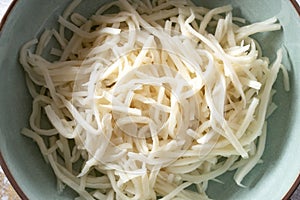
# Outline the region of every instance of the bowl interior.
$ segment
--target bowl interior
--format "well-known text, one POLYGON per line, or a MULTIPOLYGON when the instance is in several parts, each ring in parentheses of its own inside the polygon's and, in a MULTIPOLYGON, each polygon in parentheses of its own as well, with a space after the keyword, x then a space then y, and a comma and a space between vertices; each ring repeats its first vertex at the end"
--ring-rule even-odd
MULTIPOLYGON (((234 14, 245 18, 251 22, 260 21, 271 17, 277 16, 284 30, 271 33, 258 34, 254 37, 262 44, 264 55, 274 60, 277 48, 284 47, 284 58, 283 62, 289 71, 291 88, 290 92, 284 92, 281 74, 275 85, 277 92, 274 98, 278 108, 268 121, 268 135, 266 149, 263 157, 264 163, 257 166, 246 178, 243 183, 250 187, 245 189, 236 185, 232 179, 233 174, 227 173, 219 178, 226 184, 210 182, 208 192, 209 196, 214 199, 281 199, 289 189, 300 172, 300 164, 296 157, 300 154, 299 135, 297 131, 300 127, 296 122, 300 119, 299 88, 298 77, 299 72, 300 56, 297 55, 300 50, 300 36, 298 32, 300 25, 299 17, 289 1, 279 0, 257 0, 253 1, 243 0, 203 0, 198 4, 211 8, 227 4, 232 4, 234 8, 234 14)), ((42 3, 38 0, 28 0, 26 1, 18 1, 8 18, 0 35, 0 146, 3 157, 12 174, 20 187, 29 199, 72 199, 76 195, 70 190, 66 190, 60 195, 56 189, 56 180, 50 167, 43 159, 38 148, 33 141, 21 135, 20 130, 24 127, 28 127, 28 121, 31 109, 31 99, 25 84, 24 72, 18 61, 19 48, 27 41, 39 35, 46 27, 56 28, 58 16, 70 1, 53 0, 42 3)), ((89 16, 105 1, 86 0, 78 9, 80 13, 89 16)))

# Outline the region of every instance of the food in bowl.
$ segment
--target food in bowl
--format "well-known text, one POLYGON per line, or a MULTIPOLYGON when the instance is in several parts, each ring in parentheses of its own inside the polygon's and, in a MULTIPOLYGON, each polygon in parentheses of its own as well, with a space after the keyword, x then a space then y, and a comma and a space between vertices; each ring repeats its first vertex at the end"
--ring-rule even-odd
POLYGON ((35 39, 25 44, 20 51, 20 62, 27 74, 27 84, 33 100, 33 110, 29 120, 30 128, 23 128, 22 133, 36 141, 45 159, 51 166, 58 180, 59 191, 66 185, 76 191, 81 198, 86 199, 187 199, 203 199, 208 198, 205 192, 208 186, 208 181, 216 181, 218 176, 230 170, 236 170, 234 178, 237 184, 242 186, 242 179, 260 160, 264 149, 266 137, 266 119, 276 107, 272 102, 272 86, 281 68, 285 77, 284 87, 289 91, 288 73, 281 63, 282 51, 278 50, 276 59, 271 65, 268 58, 264 57, 259 44, 250 36, 259 32, 281 30, 276 18, 248 25, 244 19, 232 16, 232 6, 219 7, 211 10, 193 5, 186 1, 115 1, 103 6, 92 16, 88 19, 73 10, 81 1, 74 0, 58 19, 59 29, 46 30, 39 39, 35 39))

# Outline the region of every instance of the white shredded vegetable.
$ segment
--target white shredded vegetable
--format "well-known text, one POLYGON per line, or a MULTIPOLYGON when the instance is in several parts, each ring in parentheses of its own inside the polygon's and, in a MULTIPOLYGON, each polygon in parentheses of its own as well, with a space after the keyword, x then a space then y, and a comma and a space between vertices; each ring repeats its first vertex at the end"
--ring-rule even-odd
POLYGON ((26 82, 33 100, 33 107, 30 119, 30 128, 23 128, 22 133, 37 143, 45 159, 51 166, 58 179, 58 187, 61 192, 66 184, 78 193, 78 199, 120 199, 124 200, 155 199, 210 199, 205 192, 211 180, 219 182, 216 178, 227 171, 236 170, 234 179, 238 185, 243 186, 242 181, 247 174, 260 160, 264 150, 267 131, 266 119, 277 107, 271 100, 274 93, 272 87, 281 68, 283 70, 284 89, 289 90, 288 70, 281 64, 282 51, 278 50, 276 59, 271 65, 268 58, 264 57, 258 42, 251 38, 252 34, 268 31, 275 31, 281 28, 276 18, 248 25, 245 19, 231 16, 233 8, 229 5, 212 9, 197 6, 188 1, 166 0, 154 1, 118 0, 102 6, 93 16, 88 17, 76 12, 76 7, 80 5, 81 0, 74 0, 58 18, 59 30, 47 30, 37 39, 30 41, 23 46, 20 52, 20 61, 26 72, 26 82), (107 12, 113 6, 117 12, 107 12), (47 60, 47 53, 55 60, 47 60))

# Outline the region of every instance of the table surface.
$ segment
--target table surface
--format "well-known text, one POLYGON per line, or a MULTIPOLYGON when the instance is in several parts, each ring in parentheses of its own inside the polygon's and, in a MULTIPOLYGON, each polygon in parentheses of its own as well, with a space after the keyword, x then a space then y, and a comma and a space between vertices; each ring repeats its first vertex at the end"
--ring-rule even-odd
MULTIPOLYGON (((0 200, 19 200, 20 198, 16 193, 10 184, 8 180, 3 172, 2 168, 0 166, 0 200)), ((1 20, 7 9, 12 0, 0 0, 0 20, 1 20)), ((291 199, 294 200, 300 200, 300 186, 299 186, 296 191, 293 195, 291 199)), ((300 0, 296 0, 299 4, 300 6, 300 0)))

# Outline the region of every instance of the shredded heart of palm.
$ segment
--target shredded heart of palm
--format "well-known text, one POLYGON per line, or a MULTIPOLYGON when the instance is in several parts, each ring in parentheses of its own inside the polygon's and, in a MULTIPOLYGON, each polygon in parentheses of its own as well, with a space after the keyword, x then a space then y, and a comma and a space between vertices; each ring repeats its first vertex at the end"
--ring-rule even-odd
POLYGON ((268 58, 264 57, 257 42, 249 36, 258 32, 279 30, 280 26, 275 18, 245 26, 245 19, 232 17, 232 6, 219 7, 211 10, 193 5, 190 1, 164 0, 127 1, 123 0, 115 1, 104 5, 91 17, 87 18, 75 11, 81 0, 74 0, 58 19, 60 25, 59 30, 46 30, 40 37, 25 44, 20 53, 20 61, 27 73, 27 84, 33 99, 33 109, 30 119, 30 129, 23 129, 22 133, 36 141, 46 161, 50 163, 58 179, 58 186, 61 191, 66 184, 80 195, 79 199, 173 199, 207 199, 206 191, 209 180, 214 180, 226 171, 237 169, 234 178, 237 184, 243 186, 241 182, 244 176, 259 162, 264 150, 266 135, 266 117, 277 107, 272 102, 272 86, 276 79, 279 69, 283 69, 286 78, 285 87, 289 89, 286 69, 281 65, 282 51, 278 50, 276 59, 271 66, 268 58), (52 126, 45 125, 44 114, 52 126), (50 56, 52 60, 45 60, 50 56))

